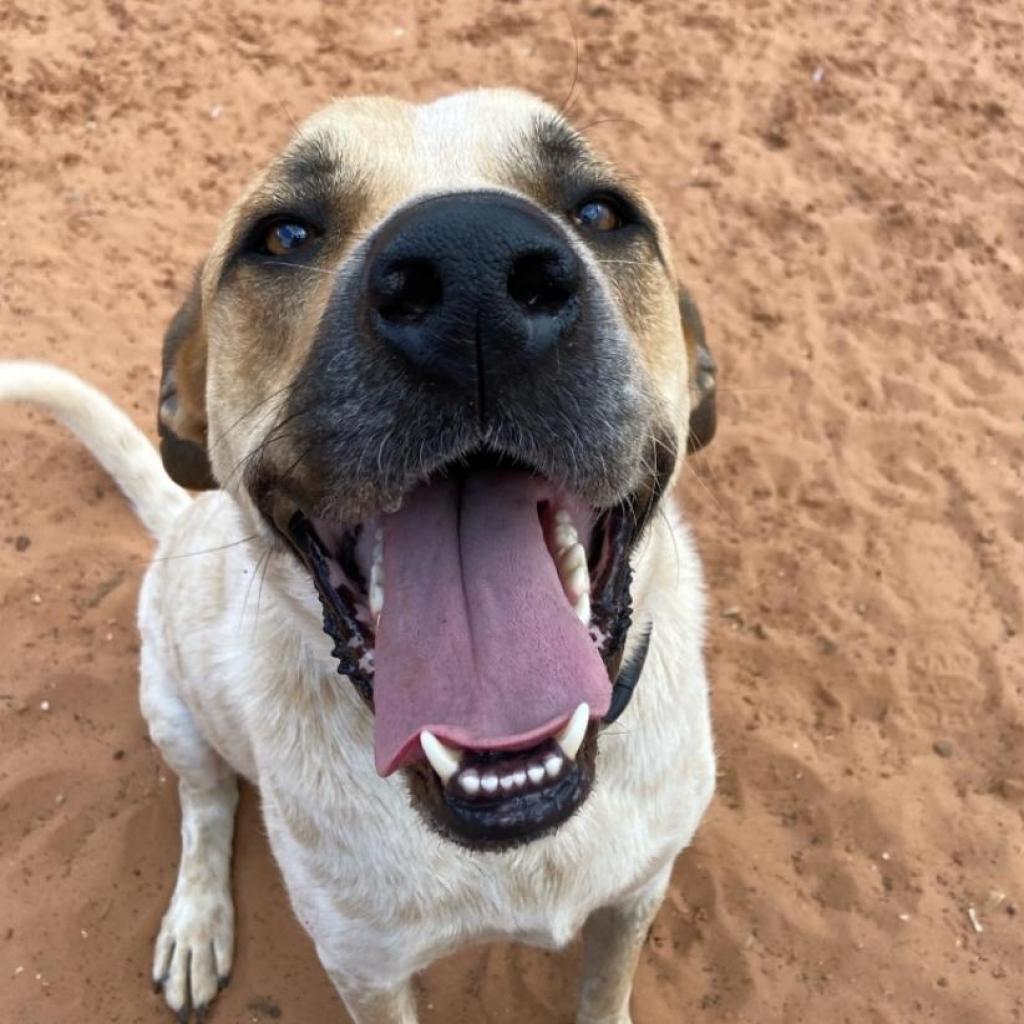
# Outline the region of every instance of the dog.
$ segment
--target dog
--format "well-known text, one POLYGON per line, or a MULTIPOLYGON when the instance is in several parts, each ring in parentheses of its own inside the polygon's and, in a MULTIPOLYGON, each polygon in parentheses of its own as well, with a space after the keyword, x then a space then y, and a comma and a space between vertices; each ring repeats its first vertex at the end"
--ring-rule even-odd
POLYGON ((310 118, 234 204, 165 338, 158 409, 159 453, 121 410, 77 377, 43 364, 8 362, 0 365, 0 397, 39 403, 65 421, 108 469, 159 543, 140 592, 141 704, 152 739, 179 780, 183 842, 177 882, 156 942, 152 979, 180 1021, 202 1018, 232 969, 233 925, 230 866, 239 775, 259 788, 267 833, 294 908, 355 1024, 413 1024, 412 976, 465 944, 505 939, 559 949, 583 931, 580 1024, 626 1024, 637 958, 677 857, 690 840, 712 796, 715 770, 702 642, 704 589, 698 556, 672 496, 685 456, 714 435, 716 371, 695 305, 677 283, 666 231, 650 204, 549 105, 522 91, 480 89, 417 106, 385 98, 342 99, 310 118))

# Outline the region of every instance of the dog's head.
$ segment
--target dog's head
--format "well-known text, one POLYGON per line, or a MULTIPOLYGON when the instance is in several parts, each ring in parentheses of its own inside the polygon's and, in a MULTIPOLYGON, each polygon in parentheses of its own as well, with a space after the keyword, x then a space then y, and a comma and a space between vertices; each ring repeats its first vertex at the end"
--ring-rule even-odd
POLYGON ((521 92, 480 90, 419 107, 378 98, 341 101, 312 118, 234 207, 166 339, 159 419, 164 459, 171 476, 190 487, 227 487, 275 542, 288 544, 320 597, 340 667, 374 708, 376 764, 381 775, 405 769, 414 798, 437 828, 470 845, 499 845, 535 837, 569 817, 590 792, 600 721, 620 712, 628 686, 613 695, 622 655, 631 620, 629 557, 686 451, 707 442, 714 430, 714 371, 694 306, 677 285, 665 232, 652 208, 547 105, 521 92))

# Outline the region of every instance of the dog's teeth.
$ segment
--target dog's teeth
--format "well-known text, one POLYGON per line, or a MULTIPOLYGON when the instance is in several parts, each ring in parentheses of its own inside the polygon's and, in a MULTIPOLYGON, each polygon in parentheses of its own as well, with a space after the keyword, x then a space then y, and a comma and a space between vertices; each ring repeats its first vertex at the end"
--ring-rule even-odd
POLYGON ((585 626, 589 626, 591 617, 591 611, 590 598, 589 594, 585 593, 577 598, 573 604, 573 608, 577 616, 585 626))
POLYGON ((507 792, 511 790, 515 784, 514 775, 501 776, 500 783, 501 788, 507 792))
POLYGON ((565 755, 567 759, 571 760, 575 758, 584 738, 589 722, 589 705, 584 702, 579 705, 566 725, 556 736, 556 742, 565 755))
POLYGON ((582 545, 577 541, 565 550, 560 559, 562 571, 562 575, 566 576, 578 569, 586 570, 587 564, 586 552, 582 545))
POLYGON ((528 768, 526 773, 533 784, 538 785, 542 782, 546 774, 544 767, 537 765, 533 765, 528 768))
POLYGON ((499 785, 497 776, 492 773, 482 776, 480 782, 481 788, 486 792, 492 794, 497 790, 499 785))
POLYGON ((558 523, 555 528, 554 533, 555 549, 558 556, 560 557, 568 550, 574 547, 579 541, 578 534, 575 528, 572 524, 558 523))
POLYGON ((379 618, 382 613, 384 598, 383 589, 376 577, 375 569, 371 576, 371 580, 369 585, 368 596, 370 611, 375 620, 379 618))
POLYGON ((588 569, 586 551, 578 541, 561 552, 558 558, 558 571, 565 593, 577 616, 585 626, 589 626, 591 613, 590 600, 590 589, 591 583, 588 569))
POLYGON ((570 512, 564 508, 560 508, 556 510, 554 517, 556 523, 572 525, 572 518, 570 512))
POLYGON ((573 569, 571 574, 565 583, 567 594, 574 601, 584 596, 589 594, 590 582, 586 565, 573 569))
POLYGON ((525 785, 527 775, 525 770, 520 769, 513 773, 512 777, 516 786, 520 788, 525 785))
POLYGON ((459 752, 449 747, 439 740, 429 730, 423 730, 420 735, 420 740, 423 751, 432 767, 440 778, 443 784, 447 784, 459 768, 460 760, 459 752))
POLYGON ((544 758, 544 766, 548 775, 552 778, 556 778, 562 769, 563 763, 563 758, 555 754, 551 754, 544 758))
POLYGON ((481 781, 479 776, 474 770, 468 770, 459 776, 459 784, 466 793, 470 795, 476 795, 479 791, 481 787, 481 781))
POLYGON ((378 528, 375 534, 373 550, 373 559, 368 587, 368 597, 371 614, 375 620, 381 615, 384 601, 384 571, 383 548, 383 530, 378 528))

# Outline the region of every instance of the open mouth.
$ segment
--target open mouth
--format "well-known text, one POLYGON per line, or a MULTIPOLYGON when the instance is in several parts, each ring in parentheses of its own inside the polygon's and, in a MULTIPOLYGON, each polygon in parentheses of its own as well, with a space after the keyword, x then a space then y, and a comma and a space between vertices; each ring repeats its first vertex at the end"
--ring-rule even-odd
POLYGON ((413 792, 430 813, 433 824, 454 839, 479 847, 533 839, 563 822, 584 802, 592 784, 598 723, 617 714, 628 695, 614 689, 631 616, 629 552, 635 539, 636 525, 626 507, 597 511, 525 467, 508 468, 482 457, 447 468, 407 493, 401 503, 360 524, 342 526, 295 508, 275 511, 274 520, 309 568, 324 608, 324 628, 334 642, 340 670, 374 709, 375 763, 381 776, 405 769, 413 792))

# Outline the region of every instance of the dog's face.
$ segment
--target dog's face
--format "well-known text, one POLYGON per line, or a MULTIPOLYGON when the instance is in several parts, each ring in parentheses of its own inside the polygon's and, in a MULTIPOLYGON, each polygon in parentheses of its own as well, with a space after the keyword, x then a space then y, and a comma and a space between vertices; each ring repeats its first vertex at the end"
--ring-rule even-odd
POLYGON ((229 488, 261 529, 293 550, 295 569, 319 595, 340 666, 375 710, 375 761, 381 774, 404 770, 415 802, 435 827, 466 845, 491 846, 532 839, 565 820, 585 799, 593 781, 600 720, 620 711, 627 686, 612 695, 631 618, 629 555, 685 454, 713 433, 714 371, 689 300, 681 304, 667 240, 656 214, 547 104, 520 92, 481 90, 419 107, 379 98, 341 101, 311 119, 233 208, 186 304, 167 334, 160 418, 165 464, 180 483, 229 488))

